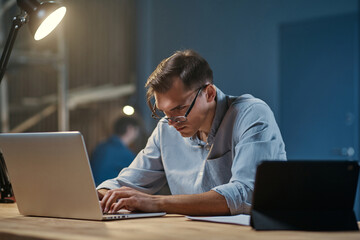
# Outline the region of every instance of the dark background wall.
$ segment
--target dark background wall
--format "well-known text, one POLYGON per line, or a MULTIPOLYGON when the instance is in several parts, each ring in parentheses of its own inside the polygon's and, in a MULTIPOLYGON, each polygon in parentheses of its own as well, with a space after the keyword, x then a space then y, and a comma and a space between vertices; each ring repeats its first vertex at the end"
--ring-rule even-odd
POLYGON ((225 1, 217 0, 188 0, 178 1, 156 0, 150 1, 138 0, 137 8, 138 32, 138 75, 140 86, 144 85, 147 78, 161 60, 177 50, 190 48, 196 50, 207 59, 214 71, 214 80, 216 85, 228 94, 237 95, 245 93, 250 93, 266 101, 274 111, 276 117, 279 117, 279 83, 280 79, 279 52, 280 46, 279 30, 280 24, 290 22, 348 13, 357 13, 358 0, 341 1, 337 0, 294 0, 290 1, 280 0, 258 0, 254 1, 248 0, 229 0, 225 1))

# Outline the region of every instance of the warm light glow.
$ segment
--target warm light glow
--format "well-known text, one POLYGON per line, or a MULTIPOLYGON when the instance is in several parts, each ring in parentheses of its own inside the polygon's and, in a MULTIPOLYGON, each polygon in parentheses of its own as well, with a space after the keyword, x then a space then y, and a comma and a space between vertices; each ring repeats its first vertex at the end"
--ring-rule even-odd
POLYGON ((35 40, 40 40, 45 37, 54 30, 59 23, 60 23, 64 16, 66 12, 66 7, 60 7, 48 16, 41 24, 37 30, 34 37, 35 40))
POLYGON ((127 105, 123 107, 123 110, 124 114, 129 115, 129 116, 134 114, 135 111, 133 107, 128 105, 127 105))

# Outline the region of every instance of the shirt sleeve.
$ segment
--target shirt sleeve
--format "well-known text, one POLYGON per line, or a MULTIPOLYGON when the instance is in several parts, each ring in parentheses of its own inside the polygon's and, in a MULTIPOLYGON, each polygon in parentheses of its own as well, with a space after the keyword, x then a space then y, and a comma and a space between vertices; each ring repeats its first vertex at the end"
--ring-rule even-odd
POLYGON ((254 187, 256 167, 262 160, 286 160, 286 156, 284 144, 273 114, 269 107, 263 103, 256 103, 247 108, 245 111, 238 114, 234 125, 232 138, 233 150, 233 163, 231 169, 232 176, 229 183, 218 186, 212 189, 225 197, 229 208, 232 215, 244 213, 250 215, 251 208, 252 196, 254 187))
POLYGON ((134 160, 128 168, 124 168, 119 174, 116 178, 110 179, 105 181, 98 186, 97 189, 104 188, 111 189, 115 189, 124 186, 130 187, 145 193, 153 194, 159 191, 166 183, 166 179, 162 162, 160 149, 159 146, 159 130, 158 126, 157 126, 148 140, 145 148, 141 151, 138 154, 134 160))

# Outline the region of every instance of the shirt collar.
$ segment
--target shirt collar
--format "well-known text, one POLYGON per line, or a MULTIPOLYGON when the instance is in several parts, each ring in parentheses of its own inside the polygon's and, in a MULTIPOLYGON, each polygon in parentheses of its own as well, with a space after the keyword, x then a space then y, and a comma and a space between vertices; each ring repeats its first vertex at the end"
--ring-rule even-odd
POLYGON ((216 87, 217 96, 216 97, 216 109, 215 114, 210 131, 208 137, 208 144, 212 144, 213 142, 213 140, 222 121, 222 120, 228 109, 227 99, 225 94, 219 89, 216 87))
MULTIPOLYGON (((212 144, 218 129, 221 123, 224 116, 228 109, 227 98, 227 97, 221 90, 216 87, 216 92, 217 94, 215 99, 216 103, 216 108, 214 117, 209 134, 207 140, 207 144, 205 145, 210 145, 212 144)), ((194 136, 190 138, 192 140, 198 143, 199 141, 202 142, 202 141, 198 139, 196 133, 194 136)))

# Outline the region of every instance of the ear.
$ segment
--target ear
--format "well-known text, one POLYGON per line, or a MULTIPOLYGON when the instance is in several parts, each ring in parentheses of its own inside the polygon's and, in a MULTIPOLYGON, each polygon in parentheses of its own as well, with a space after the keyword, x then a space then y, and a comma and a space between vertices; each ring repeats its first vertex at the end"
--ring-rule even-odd
POLYGON ((206 94, 207 102, 211 102, 215 100, 216 94, 216 88, 213 84, 209 84, 206 88, 206 94))

